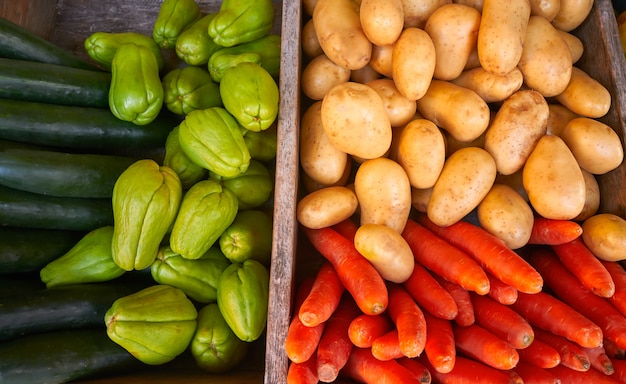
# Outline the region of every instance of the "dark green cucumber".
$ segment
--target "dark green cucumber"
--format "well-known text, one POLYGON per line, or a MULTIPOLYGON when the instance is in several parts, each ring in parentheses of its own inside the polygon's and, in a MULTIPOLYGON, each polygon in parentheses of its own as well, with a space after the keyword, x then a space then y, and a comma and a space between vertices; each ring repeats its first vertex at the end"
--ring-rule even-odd
POLYGON ((115 182, 120 174, 137 159, 127 157, 96 154, 68 153, 56 151, 21 149, 12 149, 0 150, 0 184, 15 189, 52 196, 64 197, 111 198, 115 182))
POLYGON ((108 95, 111 79, 110 73, 69 67, 52 64, 5 58, 0 58, 0 97, 5 98, 68 105, 107 108, 108 104, 108 95))
POLYGON ((103 226, 113 224, 113 216, 111 199, 77 198, 48 196, 0 186, 0 226, 84 231, 88 231, 103 226))
POLYGON ((99 68, 69 51, 35 34, 29 30, 6 19, 0 17, 0 57, 40 62, 78 68, 94 70, 99 70, 99 68))

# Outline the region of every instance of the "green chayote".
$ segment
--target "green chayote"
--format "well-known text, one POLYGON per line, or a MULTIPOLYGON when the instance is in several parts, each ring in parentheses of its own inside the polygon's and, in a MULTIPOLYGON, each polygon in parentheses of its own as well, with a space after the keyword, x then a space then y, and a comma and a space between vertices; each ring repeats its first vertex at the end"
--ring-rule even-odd
POLYGON ((211 37, 218 44, 225 47, 230 47, 239 44, 252 41, 262 37, 269 33, 273 25, 275 14, 274 6, 272 0, 223 0, 217 14, 210 24, 208 32, 211 37))
POLYGON ((180 147, 179 134, 179 126, 176 126, 167 136, 165 144, 165 151, 163 165, 167 166, 174 170, 180 178, 183 189, 187 189, 197 182, 205 178, 209 171, 198 165, 189 159, 180 147))
POLYGON ((106 69, 110 71, 113 58, 119 47, 126 43, 133 43, 138 45, 142 45, 150 49, 153 53, 157 61, 159 69, 162 70, 165 64, 160 48, 152 38, 141 33, 135 32, 124 32, 112 33, 99 31, 92 34, 85 40, 84 44, 87 54, 106 69))
POLYGON ((270 34, 253 41, 236 45, 237 46, 222 48, 211 55, 208 61, 208 69, 214 81, 220 82, 225 72, 229 69, 234 67, 241 62, 253 62, 260 65, 269 72, 272 77, 276 77, 279 75, 281 47, 281 37, 278 35, 270 34))
POLYGON ((188 28, 181 32, 176 42, 175 50, 178 57, 186 63, 193 66, 204 65, 207 63, 211 55, 222 47, 214 42, 208 33, 208 26, 217 13, 209 13, 191 24, 188 28))
POLYGON ((248 259, 254 259, 267 266, 269 265, 272 247, 272 216, 264 211, 258 210, 244 210, 239 211, 233 222, 222 234, 219 239, 219 245, 222 252, 226 258, 232 262, 242 262, 248 259))
POLYGON ((232 177, 222 177, 210 172, 211 177, 219 182, 235 194, 237 198, 240 210, 257 208, 267 202, 270 198, 274 189, 274 178, 266 165, 252 158, 247 170, 236 176, 232 177))
POLYGON ((277 143, 277 124, 275 121, 267 130, 256 132, 247 130, 244 136, 244 140, 252 158, 259 161, 264 162, 270 161, 276 157, 277 143))
POLYGON ((161 48, 175 48, 177 39, 184 30, 195 22, 201 15, 199 4, 194 0, 164 0, 161 4, 158 14, 153 26, 153 39, 161 48))
POLYGON ((222 103, 219 88, 219 84, 213 80, 207 70, 199 67, 187 66, 186 67, 174 69, 166 74, 163 78, 162 82, 164 91, 164 102, 167 108, 172 112, 179 115, 185 115, 196 109, 204 109, 212 107, 221 107, 222 103))

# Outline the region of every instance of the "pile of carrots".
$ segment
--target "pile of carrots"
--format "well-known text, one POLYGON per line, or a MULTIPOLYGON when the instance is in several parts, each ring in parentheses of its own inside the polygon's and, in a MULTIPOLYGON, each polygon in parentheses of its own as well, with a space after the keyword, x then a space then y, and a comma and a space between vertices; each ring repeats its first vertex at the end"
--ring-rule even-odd
POLYGON ((383 279, 373 266, 355 250, 353 239, 358 225, 349 219, 332 226, 319 229, 301 228, 303 235, 321 256, 321 267, 298 283, 293 315, 284 346, 289 360, 288 383, 348 382, 371 383, 519 383, 626 383, 626 271, 620 263, 599 260, 585 245, 581 238, 582 230, 576 221, 535 218, 530 244, 517 252, 507 248, 501 240, 467 220, 442 228, 431 222, 424 213, 409 218, 402 235, 412 248, 416 263, 411 277, 403 283, 392 283, 383 279))

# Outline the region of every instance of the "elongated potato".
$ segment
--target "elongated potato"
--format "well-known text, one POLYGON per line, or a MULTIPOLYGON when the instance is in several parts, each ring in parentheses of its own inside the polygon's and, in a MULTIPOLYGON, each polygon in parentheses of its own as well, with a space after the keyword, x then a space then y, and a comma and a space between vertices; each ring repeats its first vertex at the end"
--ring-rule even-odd
POLYGON ((407 174, 412 187, 422 189, 433 187, 438 178, 444 165, 446 154, 446 149, 444 137, 439 128, 433 123, 426 119, 415 119, 406 125, 398 139, 398 145, 397 162, 403 167, 407 174))
POLYGON ((308 228, 318 229, 334 225, 349 218, 356 212, 358 205, 358 201, 353 190, 344 186, 334 186, 320 189, 306 195, 298 202, 296 211, 299 223, 308 228))
POLYGON ((582 238, 585 244, 599 259, 610 261, 621 261, 626 259, 626 220, 617 215, 609 213, 603 213, 592 216, 582 223, 583 231, 582 238))
POLYGON ((399 91, 406 97, 412 100, 418 100, 425 94, 428 89, 434 73, 436 62, 436 54, 432 39, 424 30, 417 28, 405 28, 393 47, 392 54, 392 70, 393 78, 399 91))
POLYGON ((327 57, 324 53, 312 59, 304 68, 301 75, 301 86, 302 90, 306 96, 313 100, 322 100, 324 96, 331 88, 340 83, 347 82, 350 78, 351 72, 350 70, 338 65, 327 57))
POLYGON ((480 66, 465 70, 456 78, 450 81, 453 83, 472 90, 475 92, 488 103, 499 102, 504 100, 520 89, 523 84, 523 74, 517 67, 505 75, 498 75, 488 71, 480 66))
POLYGON ((415 27, 423 29, 427 20, 434 11, 443 5, 453 3, 453 0, 402 0, 402 4, 404 17, 404 27, 415 27))
POLYGON ((371 42, 376 45, 385 45, 392 44, 396 41, 403 29, 404 23, 404 14, 402 6, 402 0, 362 0, 359 11, 361 24, 364 32, 371 42))
POLYGON ((568 32, 573 30, 582 24, 590 12, 593 6, 594 0, 560 0, 559 10, 555 16, 551 21, 556 28, 568 32))
POLYGON ((569 84, 561 94, 555 96, 556 100, 578 115, 593 118, 598 118, 604 116, 609 111, 611 103, 611 94, 603 85, 581 69, 577 67, 573 67, 569 84))

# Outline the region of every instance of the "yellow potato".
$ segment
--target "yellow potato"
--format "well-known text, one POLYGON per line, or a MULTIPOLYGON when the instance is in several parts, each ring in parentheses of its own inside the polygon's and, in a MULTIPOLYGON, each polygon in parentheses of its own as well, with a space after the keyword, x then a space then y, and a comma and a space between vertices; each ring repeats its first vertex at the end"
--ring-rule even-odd
POLYGON ((475 92, 447 81, 433 79, 424 96, 417 100, 417 110, 426 118, 432 121, 438 126, 446 131, 453 137, 459 141, 468 142, 477 138, 487 129, 490 119, 490 109, 486 102, 475 92))
POLYGON ((394 230, 382 224, 363 224, 357 230, 354 239, 354 243, 356 250, 369 261, 385 280, 396 283, 403 283, 412 275, 414 267, 415 258, 409 245, 402 235, 394 230))
POLYGON ((619 216, 611 213, 603 213, 592 216, 582 223, 583 232, 582 237, 585 244, 592 252, 597 257, 602 260, 611 261, 621 261, 626 259, 626 220, 619 216))
POLYGON ((565 143, 559 136, 545 135, 540 139, 535 148, 527 160, 523 170, 523 184, 529 198, 530 204, 539 215, 551 219, 570 220, 580 214, 585 204, 585 193, 586 189, 585 182, 581 169, 573 155, 565 143))
POLYGON ((416 188, 412 188, 411 194, 412 204, 413 208, 419 212, 426 213, 427 211, 428 203, 429 203, 433 188, 429 188, 421 189, 416 188))
POLYGON ((370 67, 385 77, 392 79, 393 78, 392 65, 392 61, 393 45, 378 46, 374 45, 372 48, 372 53, 371 58, 369 64, 370 67))
POLYGON ((379 73, 369 64, 361 68, 356 70, 352 70, 350 76, 350 80, 356 82, 362 83, 366 83, 376 79, 384 77, 379 73))
POLYGON ((520 89, 523 84, 523 77, 522 73, 517 67, 505 75, 497 75, 480 67, 477 67, 465 70, 456 78, 450 81, 453 83, 460 86, 471 89, 475 92, 488 103, 499 102, 504 100, 520 89))
POLYGON ((301 37, 301 44, 303 53, 309 58, 312 58, 323 54, 323 51, 320 45, 316 34, 314 25, 312 19, 310 19, 302 26, 301 37))
POLYGON ((523 75, 525 85, 539 92, 545 97, 555 96, 563 92, 569 83, 573 65, 569 46, 558 31, 548 20, 541 16, 531 16, 528 23, 524 45, 518 67, 523 75))
POLYGON ((481 67, 480 60, 479 61, 477 46, 472 50, 472 51, 469 56, 466 65, 464 69, 466 70, 475 68, 480 67, 481 67))
POLYGON ((363 31, 360 20, 359 11, 359 2, 355 0, 317 0, 312 17, 318 40, 325 54, 338 65, 351 70, 362 68, 369 62, 371 56, 372 44, 363 31))
POLYGON ((496 169, 495 162, 489 153, 479 147, 468 147, 459 150, 452 154, 446 161, 439 178, 433 187, 432 193, 427 208, 427 215, 431 221, 440 226, 449 226, 459 221, 475 209, 491 189, 496 177, 496 169))
POLYGON ((544 17, 546 20, 551 21, 555 18, 560 8, 561 0, 530 0, 531 10, 531 15, 534 15, 544 17))
POLYGON ((415 119, 406 125, 398 139, 398 144, 397 162, 403 167, 407 174, 412 187, 421 189, 433 187, 441 172, 445 161, 446 149, 444 137, 439 128, 429 120, 425 119, 415 119))
POLYGON ((508 73, 516 67, 521 56, 528 22, 531 10, 529 0, 484 0, 481 21, 477 40, 478 56, 481 64, 484 69, 495 74, 504 75, 508 73))
POLYGON ((307 16, 311 16, 313 15, 314 9, 317 3, 317 0, 302 0, 302 7, 307 16))
POLYGON ((404 23, 404 15, 402 5, 402 0, 362 0, 360 8, 360 19, 363 30, 366 35, 371 42, 376 45, 385 45, 392 44, 396 41, 403 29, 404 23))
POLYGON ((566 107, 558 103, 548 103, 549 110, 549 114, 546 134, 560 135, 560 134, 567 123, 571 120, 579 116, 577 115, 566 107))
POLYGON ((584 46, 582 40, 575 35, 571 33, 567 32, 557 29, 557 30, 561 36, 565 41, 569 47, 570 53, 572 59, 572 63, 576 63, 582 56, 584 52, 584 46))
POLYGON ((389 117, 392 128, 405 125, 414 117, 416 110, 416 102, 407 98, 399 92, 393 80, 386 78, 380 78, 365 83, 376 91, 382 99, 389 117))
POLYGON ((560 5, 559 10, 555 16, 551 21, 556 28, 568 32, 573 30, 579 26, 586 18, 589 14, 593 6, 594 0, 560 0, 560 5))
POLYGON ((486 132, 484 147, 494 159, 499 173, 505 174, 511 174, 521 169, 538 141, 546 132, 549 113, 548 105, 544 97, 535 90, 520 90, 504 101, 495 116, 486 132))
POLYGON ((419 100, 427 91, 433 76, 436 62, 436 57, 435 48, 429 35, 422 29, 412 27, 404 29, 401 35, 393 46, 392 55, 392 70, 393 78, 399 91, 406 97, 413 100, 419 100))
POLYGON ((611 94, 603 85, 584 71, 577 67, 573 67, 570 81, 564 92, 556 96, 555 99, 575 113, 584 117, 597 118, 604 116, 609 111, 611 104, 611 94))
POLYGON ((532 209, 524 198, 514 189, 504 184, 494 184, 489 192, 478 206, 477 211, 478 220, 481 226, 490 233, 499 238, 511 249, 519 249, 528 243, 532 231, 534 220, 534 215, 532 209))
POLYGON ((446 4, 434 11, 428 19, 424 28, 431 38, 435 48, 436 58, 434 74, 434 78, 442 80, 452 80, 459 76, 466 66, 469 57, 476 45, 481 16, 479 11, 469 6, 458 4, 446 4))
POLYGON ((593 174, 598 175, 603 174, 615 169, 622 163, 624 156, 624 151, 620 138, 614 130, 606 124, 594 119, 584 117, 581 117, 570 120, 564 128, 560 136, 570 149, 581 167, 585 170, 593 174))
POLYGON ((354 183, 355 191, 359 204, 361 225, 370 223, 386 225, 401 234, 407 222, 411 207, 411 186, 407 175, 403 168, 396 162, 390 159, 382 157, 364 161, 356 171, 354 183))
POLYGON ((576 221, 583 221, 597 213, 599 208, 600 202, 600 190, 598 182, 593 174, 581 169, 585 182, 585 204, 580 214, 576 216, 573 220, 576 221))
POLYGON ((304 68, 301 75, 301 89, 306 96, 313 100, 322 100, 325 94, 333 87, 338 84, 348 81, 352 71, 336 64, 324 54, 322 54, 312 59, 304 68))
POLYGON ((328 92, 322 101, 321 113, 322 125, 331 143, 341 151, 365 159, 370 159, 382 156, 389 150, 392 138, 392 131, 390 121, 382 99, 375 90, 364 84, 353 82, 345 82, 334 87, 328 92))
POLYGON ((358 205, 358 201, 353 190, 347 187, 341 186, 323 188, 305 195, 297 204, 297 218, 300 224, 308 228, 318 229, 328 227, 336 224, 351 217, 356 211, 358 205))
POLYGON ((453 3, 453 0, 402 0, 402 4, 404 17, 404 27, 412 27, 423 28, 427 20, 434 11, 443 5, 453 3))

